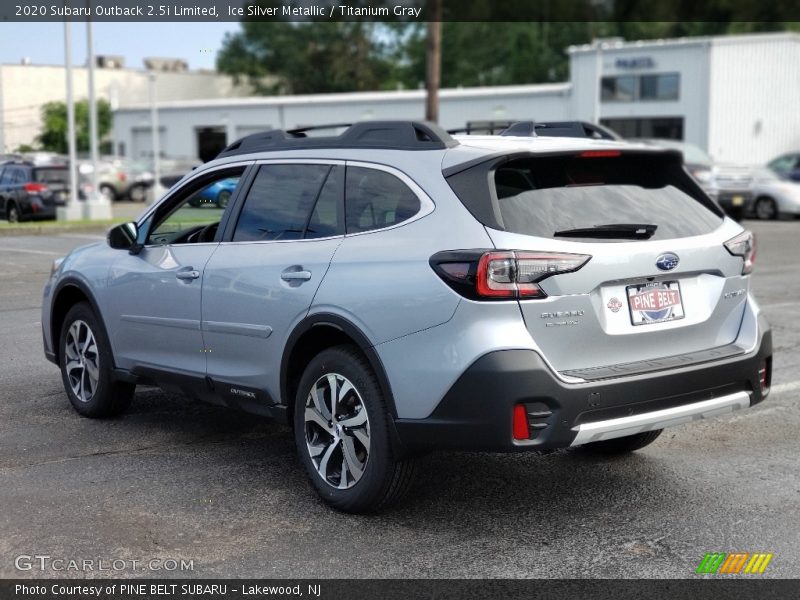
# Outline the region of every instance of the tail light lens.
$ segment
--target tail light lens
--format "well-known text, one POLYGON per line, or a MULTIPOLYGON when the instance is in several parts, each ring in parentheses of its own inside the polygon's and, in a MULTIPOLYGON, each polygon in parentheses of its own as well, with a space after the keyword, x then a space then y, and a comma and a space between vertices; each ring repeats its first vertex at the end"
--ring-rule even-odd
POLYGON ((118 181, 123 182, 125 182, 127 179, 127 174, 124 172, 119 172, 118 171, 117 176, 118 181))
POLYGON ((34 194, 39 194, 47 192, 49 188, 45 184, 33 182, 29 182, 24 184, 24 188, 26 192, 34 194))
POLYGON ((738 256, 742 257, 744 262, 742 272, 742 274, 748 274, 753 271, 756 252, 755 238, 751 231, 746 231, 725 242, 724 245, 728 252, 734 256, 738 256))
POLYGON ((513 409, 512 428, 513 439, 518 440, 527 440, 531 438, 528 421, 528 417, 525 405, 521 404, 516 404, 513 409))
POLYGON ((475 251, 440 252, 431 258, 431 265, 444 281, 460 294, 471 299, 539 299, 548 297, 538 284, 549 276, 578 271, 592 256, 576 254, 521 251, 475 251))

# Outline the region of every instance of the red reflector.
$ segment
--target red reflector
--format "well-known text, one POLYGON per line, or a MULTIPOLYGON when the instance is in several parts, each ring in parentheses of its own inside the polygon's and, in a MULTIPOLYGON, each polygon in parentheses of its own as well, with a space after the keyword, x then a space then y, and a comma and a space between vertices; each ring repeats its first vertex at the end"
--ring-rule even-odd
POLYGON ((527 411, 524 405, 520 404, 514 406, 513 417, 513 438, 516 440, 526 440, 530 439, 527 411))
POLYGON ((621 152, 618 150, 595 150, 591 151, 585 151, 578 155, 582 158, 588 158, 611 157, 617 157, 621 155, 621 152))
POLYGON ((24 188, 26 192, 31 193, 39 193, 47 191, 47 186, 41 183, 29 183, 24 183, 24 188))

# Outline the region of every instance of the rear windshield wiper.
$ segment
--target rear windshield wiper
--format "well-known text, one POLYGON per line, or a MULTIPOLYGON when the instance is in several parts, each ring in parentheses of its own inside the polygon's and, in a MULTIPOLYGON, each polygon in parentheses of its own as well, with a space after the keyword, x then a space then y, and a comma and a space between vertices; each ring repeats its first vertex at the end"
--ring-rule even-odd
POLYGON ((612 239, 648 239, 652 237, 657 229, 657 225, 651 224, 604 224, 591 227, 579 228, 557 231, 553 235, 556 237, 578 237, 612 239))

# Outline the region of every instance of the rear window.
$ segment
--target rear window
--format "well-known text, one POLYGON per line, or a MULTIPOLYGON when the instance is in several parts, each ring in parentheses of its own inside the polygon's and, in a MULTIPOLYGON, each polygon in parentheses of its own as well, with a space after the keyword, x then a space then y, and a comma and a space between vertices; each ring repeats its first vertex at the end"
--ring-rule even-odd
POLYGON ((38 168, 33 171, 34 181, 45 183, 67 183, 69 179, 68 169, 64 168, 38 168))
MULTIPOLYGON (((720 225, 722 218, 709 207, 709 201, 696 186, 687 180, 688 176, 674 159, 656 155, 610 156, 606 157, 550 157, 521 159, 507 162, 494 171, 494 184, 502 228, 507 231, 540 237, 556 237, 557 232, 608 225, 631 224, 656 225, 655 233, 648 239, 669 239, 699 235, 712 231, 720 225)), ((587 236, 569 237, 573 241, 599 239, 587 236)))

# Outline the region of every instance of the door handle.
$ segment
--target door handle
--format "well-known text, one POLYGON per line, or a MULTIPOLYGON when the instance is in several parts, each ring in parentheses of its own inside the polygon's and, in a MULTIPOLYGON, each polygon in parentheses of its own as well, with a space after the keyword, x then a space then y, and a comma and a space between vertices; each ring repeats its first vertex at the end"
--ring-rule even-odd
POLYGON ((290 271, 281 273, 281 279, 285 281, 307 281, 311 279, 312 275, 311 271, 304 270, 299 271, 290 271))
POLYGON ((200 278, 200 272, 196 270, 186 270, 184 271, 180 271, 176 273, 176 278, 180 280, 192 280, 200 278))

